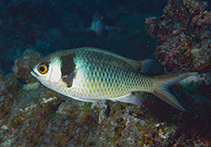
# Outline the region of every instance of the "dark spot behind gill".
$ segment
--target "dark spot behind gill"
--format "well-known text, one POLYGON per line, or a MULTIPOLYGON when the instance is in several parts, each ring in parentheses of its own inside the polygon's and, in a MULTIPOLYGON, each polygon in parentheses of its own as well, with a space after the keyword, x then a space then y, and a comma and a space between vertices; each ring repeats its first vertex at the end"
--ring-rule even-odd
POLYGON ((65 55, 60 57, 61 63, 61 74, 63 82, 65 82, 66 83, 68 88, 72 86, 72 82, 75 75, 74 70, 75 70, 75 66, 74 61, 75 54, 67 54, 69 55, 65 55))

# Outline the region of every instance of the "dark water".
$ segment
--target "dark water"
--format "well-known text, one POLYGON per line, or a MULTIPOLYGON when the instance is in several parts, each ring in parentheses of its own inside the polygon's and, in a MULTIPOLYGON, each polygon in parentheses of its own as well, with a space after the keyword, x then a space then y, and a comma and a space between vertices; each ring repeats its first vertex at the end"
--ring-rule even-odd
POLYGON ((127 1, 123 1, 83 0, 77 1, 71 0, 67 1, 55 0, 40 1, 32 0, 13 1, 1 0, 0 5, 0 53, 1 66, 7 71, 11 71, 10 67, 16 58, 20 57, 24 50, 28 48, 33 48, 43 54, 47 54, 57 50, 66 49, 84 46, 90 46, 107 49, 135 59, 141 59, 147 57, 151 57, 156 46, 156 42, 146 35, 144 24, 145 18, 153 14, 159 16, 162 12, 162 10, 166 4, 166 1, 150 0, 149 1, 137 0, 131 2, 127 1), (118 32, 113 31, 109 32, 109 36, 101 37, 97 36, 93 31, 88 32, 84 29, 90 27, 93 19, 92 17, 96 12, 99 12, 103 19, 103 23, 111 26, 118 27, 122 30, 118 32), (135 54, 139 51, 139 55, 135 54))

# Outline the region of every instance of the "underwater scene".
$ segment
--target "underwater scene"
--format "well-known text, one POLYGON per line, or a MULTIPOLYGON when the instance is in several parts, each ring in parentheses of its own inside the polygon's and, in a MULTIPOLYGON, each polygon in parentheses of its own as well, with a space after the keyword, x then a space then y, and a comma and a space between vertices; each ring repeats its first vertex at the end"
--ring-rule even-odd
POLYGON ((0 0, 0 147, 33 147, 37 146, 64 147, 81 147, 85 146, 112 147, 207 147, 211 146, 211 4, 211 0, 82 0, 0 0))

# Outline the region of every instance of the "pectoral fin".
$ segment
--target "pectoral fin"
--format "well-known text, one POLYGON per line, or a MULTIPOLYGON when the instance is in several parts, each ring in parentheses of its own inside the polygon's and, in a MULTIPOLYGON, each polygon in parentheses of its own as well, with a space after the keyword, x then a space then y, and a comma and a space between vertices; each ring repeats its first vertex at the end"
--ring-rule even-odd
POLYGON ((70 88, 71 87, 73 82, 73 78, 75 77, 75 72, 73 72, 69 75, 66 75, 62 77, 63 82, 66 83, 67 87, 70 88))

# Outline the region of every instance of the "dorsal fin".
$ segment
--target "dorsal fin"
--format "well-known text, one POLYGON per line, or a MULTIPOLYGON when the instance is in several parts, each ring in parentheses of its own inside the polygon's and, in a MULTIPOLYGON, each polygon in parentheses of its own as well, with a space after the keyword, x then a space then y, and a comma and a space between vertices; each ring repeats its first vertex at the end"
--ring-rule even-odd
POLYGON ((137 70, 144 74, 149 75, 155 75, 162 74, 164 71, 164 69, 162 65, 157 61, 153 59, 146 59, 142 61, 129 60, 129 63, 134 66, 137 70))

